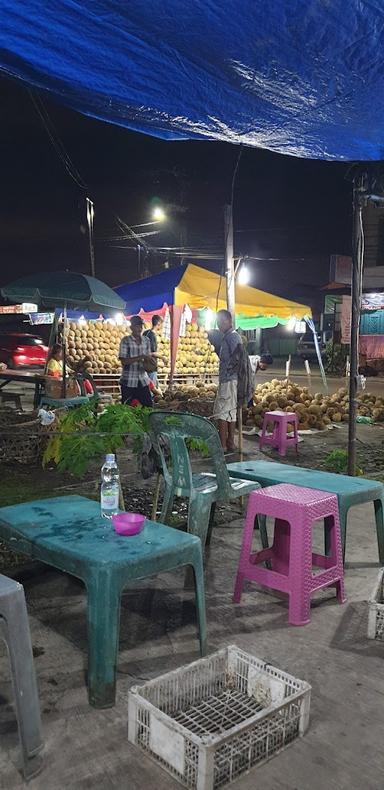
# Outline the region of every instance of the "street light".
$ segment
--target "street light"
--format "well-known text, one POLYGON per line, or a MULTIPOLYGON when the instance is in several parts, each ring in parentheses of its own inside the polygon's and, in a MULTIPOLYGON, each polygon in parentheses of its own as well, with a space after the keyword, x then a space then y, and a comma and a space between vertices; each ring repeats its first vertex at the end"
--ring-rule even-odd
POLYGON ((250 272, 248 267, 243 264, 242 265, 237 276, 237 281, 239 285, 246 285, 249 283, 250 277, 250 272))
POLYGON ((249 268, 246 264, 246 257, 240 257, 235 268, 235 276, 236 282, 240 285, 246 285, 250 282, 251 273, 249 268))
POLYGON ((153 210, 152 217, 153 215, 153 220, 156 222, 162 222, 166 220, 166 215, 164 211, 161 206, 156 206, 153 210))

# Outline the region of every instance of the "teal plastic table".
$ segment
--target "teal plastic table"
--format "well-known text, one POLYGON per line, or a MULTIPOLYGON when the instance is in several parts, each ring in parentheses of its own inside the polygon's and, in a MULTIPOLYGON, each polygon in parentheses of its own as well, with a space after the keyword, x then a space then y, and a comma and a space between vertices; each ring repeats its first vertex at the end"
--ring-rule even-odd
POLYGON ((343 560, 345 560, 347 517, 349 508, 356 505, 369 502, 374 502, 379 559, 380 564, 384 565, 384 523, 383 518, 384 488, 382 484, 376 481, 363 478, 357 478, 295 466, 260 460, 262 461, 248 461, 229 464, 228 469, 230 476, 259 482, 262 487, 283 483, 289 483, 304 487, 321 490, 338 495, 339 511, 343 550, 343 560))
POLYGON ((122 591, 131 581, 191 564, 194 572, 201 655, 206 655, 206 639, 205 600, 201 542, 197 537, 148 520, 139 536, 119 537, 114 531, 111 522, 101 517, 99 503, 80 496, 69 496, 36 501, 0 508, 0 536, 10 548, 53 566, 82 580, 87 590, 88 658, 88 690, 90 703, 97 707, 110 707, 115 703, 116 673, 119 634, 120 600, 122 591))

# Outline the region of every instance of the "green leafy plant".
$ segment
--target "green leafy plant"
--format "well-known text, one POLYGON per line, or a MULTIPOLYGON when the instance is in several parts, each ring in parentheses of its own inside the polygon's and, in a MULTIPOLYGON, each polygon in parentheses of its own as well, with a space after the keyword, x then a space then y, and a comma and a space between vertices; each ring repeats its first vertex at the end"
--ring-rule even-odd
POLYGON ((209 457, 209 451, 208 444, 204 440, 192 438, 186 439, 186 445, 189 450, 197 452, 201 454, 205 458, 209 457))
MULTIPOLYGON (((132 407, 121 404, 108 405, 100 415, 95 411, 94 404, 90 403, 70 410, 58 417, 57 426, 49 441, 43 456, 43 466, 53 462, 60 472, 70 472, 77 476, 83 476, 87 471, 92 461, 108 453, 115 453, 126 444, 128 437, 132 440, 133 452, 139 457, 142 451, 144 436, 149 430, 149 416, 151 409, 143 407, 132 407)), ((202 440, 192 438, 187 440, 188 449, 201 453, 205 458, 209 454, 207 444, 202 440)), ((177 423, 180 418, 170 418, 177 423)))
POLYGON ((343 376, 345 375, 347 354, 348 354, 348 345, 334 343, 331 339, 326 345, 324 365, 326 372, 336 374, 343 376))
POLYGON ((140 452, 144 435, 148 427, 148 416, 151 409, 141 408, 134 408, 120 404, 110 405, 99 415, 95 412, 94 405, 90 403, 70 410, 58 418, 56 430, 49 441, 43 457, 43 467, 52 461, 60 471, 69 471, 78 476, 84 475, 88 469, 91 461, 109 452, 115 452, 125 445, 128 435, 134 438, 134 451, 140 452))
MULTIPOLYGON (((347 450, 341 449, 335 449, 327 456, 324 462, 324 465, 327 470, 328 471, 340 474, 346 474, 348 470, 348 454, 347 450)), ((356 476, 361 476, 363 473, 362 469, 356 468, 356 476)))

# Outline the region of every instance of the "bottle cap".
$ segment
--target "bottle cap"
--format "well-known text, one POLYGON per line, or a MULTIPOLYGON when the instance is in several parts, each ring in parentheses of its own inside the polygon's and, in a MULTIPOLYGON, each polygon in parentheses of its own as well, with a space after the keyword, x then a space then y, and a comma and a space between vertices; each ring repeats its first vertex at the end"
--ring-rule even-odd
POLYGON ((107 454, 106 457, 106 462, 110 463, 114 463, 115 461, 115 454, 107 454))

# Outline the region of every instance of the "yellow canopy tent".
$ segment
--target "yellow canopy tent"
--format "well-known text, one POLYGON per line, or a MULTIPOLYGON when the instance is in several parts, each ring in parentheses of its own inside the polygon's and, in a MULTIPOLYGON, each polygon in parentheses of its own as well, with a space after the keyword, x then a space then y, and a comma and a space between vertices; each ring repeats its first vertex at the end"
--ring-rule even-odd
MULTIPOLYGON (((174 304, 179 306, 188 304, 191 309, 197 309, 208 307, 215 311, 226 307, 226 287, 225 278, 215 273, 189 263, 185 268, 180 280, 174 289, 174 304)), ((236 284, 235 294, 237 323, 241 325, 241 317, 252 318, 259 316, 288 320, 293 317, 299 320, 312 315, 311 307, 276 296, 249 286, 236 284)))

